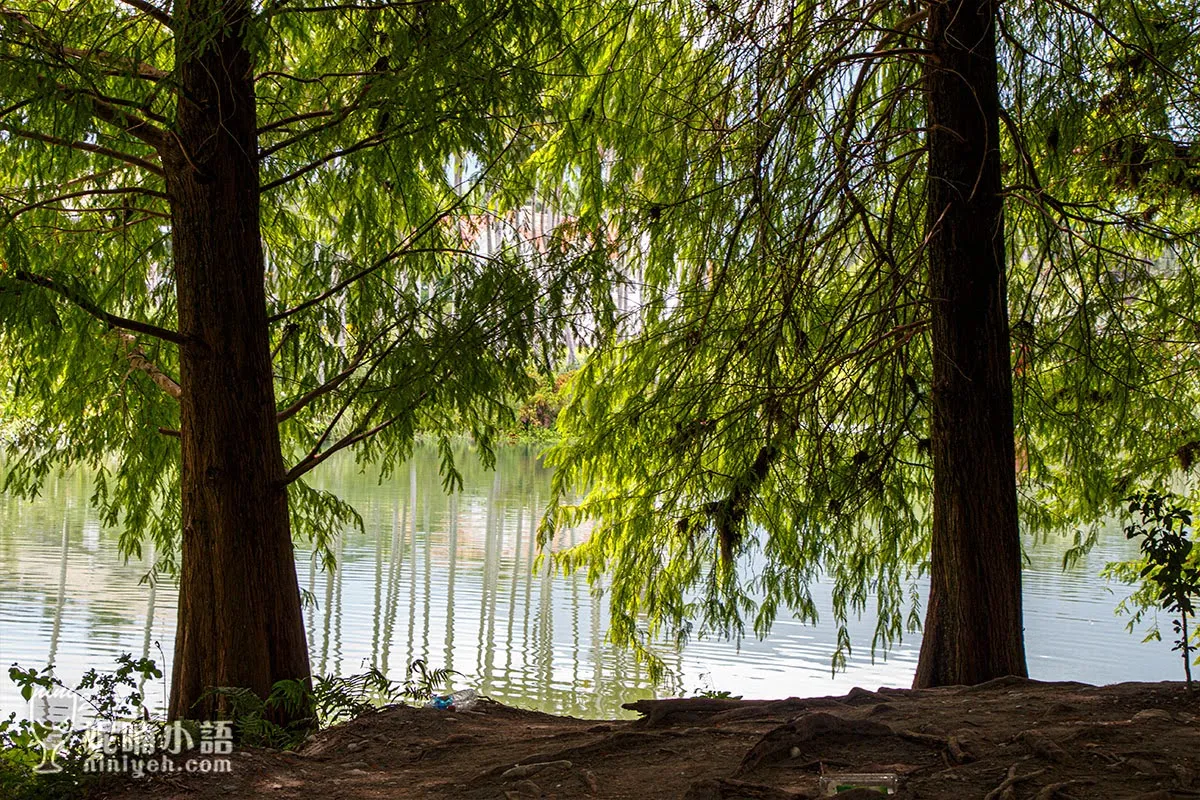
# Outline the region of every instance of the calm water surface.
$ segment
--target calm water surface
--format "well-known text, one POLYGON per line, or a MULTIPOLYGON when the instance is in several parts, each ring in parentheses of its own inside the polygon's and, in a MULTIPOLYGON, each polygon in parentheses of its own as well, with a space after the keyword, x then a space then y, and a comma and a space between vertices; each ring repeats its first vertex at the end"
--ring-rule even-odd
MULTIPOLYGON (((355 504, 365 520, 366 534, 348 533, 337 542, 338 569, 327 573, 304 546, 296 552, 314 672, 353 675, 373 665, 399 680, 413 658, 460 672, 456 686, 469 685, 506 704, 594 718, 622 716, 621 702, 713 688, 753 698, 841 694, 851 687, 908 686, 921 640, 915 635, 874 664, 868 651, 874 621, 864 618, 850 627, 856 647, 845 671, 831 678, 829 665, 835 642, 829 585, 813 589, 823 623, 812 627, 790 620, 784 610, 767 641, 694 640, 681 650, 663 650, 671 674, 656 686, 629 655, 606 644, 607 600, 589 590, 585 577, 532 569, 538 554, 534 534, 549 492, 549 475, 529 448, 502 449, 493 473, 463 458, 464 491, 448 497, 441 491, 435 452, 424 449, 386 481, 358 473, 351 463, 330 464, 319 484, 355 504)), ((126 564, 116 552, 117 531, 103 529, 86 502, 91 490, 83 473, 51 480, 33 503, 0 496, 0 667, 0 716, 23 708, 15 686, 7 680, 7 665, 56 665, 57 675, 70 685, 88 668, 109 668, 123 651, 170 663, 175 625, 176 586, 143 582, 154 554, 126 564)), ((1127 587, 1107 585, 1096 575, 1107 561, 1131 557, 1137 551, 1114 527, 1084 562, 1065 574, 1059 566, 1069 535, 1026 545, 1031 560, 1024 573, 1026 638, 1031 676, 1042 679, 1074 679, 1093 683, 1178 679, 1181 667, 1168 642, 1142 643, 1112 611, 1127 587)), ((565 547, 585 537, 585 530, 563 533, 551 548, 565 547)), ((146 687, 151 700, 162 703, 163 686, 146 687)))

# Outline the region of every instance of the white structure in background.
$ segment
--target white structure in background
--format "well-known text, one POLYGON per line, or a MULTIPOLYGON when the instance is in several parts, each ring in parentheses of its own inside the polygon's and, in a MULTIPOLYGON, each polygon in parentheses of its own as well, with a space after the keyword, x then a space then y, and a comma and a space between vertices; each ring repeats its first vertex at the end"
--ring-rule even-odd
MULTIPOLYGON (((549 254, 556 238, 570 240, 572 219, 540 199, 534 199, 506 214, 476 214, 459 217, 457 221, 464 246, 483 257, 489 258, 514 251, 521 258, 535 259, 549 254)), ((618 336, 624 340, 636 332, 642 299, 639 259, 628 257, 623 253, 617 266, 617 274, 611 291, 619 319, 618 336)), ((585 314, 566 328, 563 343, 567 350, 567 365, 577 364, 577 349, 579 345, 587 346, 593 343, 594 320, 585 314)))

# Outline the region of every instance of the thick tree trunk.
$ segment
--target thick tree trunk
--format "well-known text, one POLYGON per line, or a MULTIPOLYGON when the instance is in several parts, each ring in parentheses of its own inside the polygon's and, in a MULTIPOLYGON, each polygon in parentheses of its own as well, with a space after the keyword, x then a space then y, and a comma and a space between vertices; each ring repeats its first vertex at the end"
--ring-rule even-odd
POLYGON ((1016 497, 1012 386, 1007 309, 999 144, 999 121, 994 0, 934 0, 927 28, 931 51, 925 77, 928 106, 929 289, 932 318, 933 381, 931 434, 934 475, 931 588, 915 687, 975 683, 1010 674, 1026 676, 1021 607, 1021 562, 1016 497))
POLYGON ((246 687, 265 697, 276 680, 308 678, 308 655, 292 547, 270 359, 260 224, 255 102, 250 59, 243 40, 249 5, 237 0, 186 0, 176 4, 179 105, 173 147, 164 157, 172 214, 172 243, 177 285, 179 328, 186 341, 180 350, 183 544, 177 632, 169 713, 172 718, 206 718, 222 711, 216 698, 201 699, 211 687, 246 687))

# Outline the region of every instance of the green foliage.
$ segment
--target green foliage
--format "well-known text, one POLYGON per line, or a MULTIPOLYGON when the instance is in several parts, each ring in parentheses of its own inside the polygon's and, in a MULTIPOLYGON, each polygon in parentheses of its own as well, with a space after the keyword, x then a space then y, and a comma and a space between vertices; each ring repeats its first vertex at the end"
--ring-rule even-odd
MULTIPOLYGON (((145 681, 163 678, 155 662, 121 654, 116 669, 110 672, 87 671, 72 689, 54 676, 52 667, 25 669, 13 664, 8 677, 18 686, 22 697, 28 701, 39 693, 69 692, 90 709, 87 720, 78 718, 48 725, 13 714, 0 721, 0 797, 16 800, 69 800, 87 795, 101 786, 108 776, 85 770, 85 764, 94 754, 88 732, 122 722, 136 722, 161 733, 165 723, 153 714, 140 688, 145 681), (38 773, 34 769, 44 762, 43 742, 52 729, 62 736, 55 761, 63 770, 56 773, 38 773)), ((404 682, 392 682, 376 669, 350 677, 327 676, 315 678, 310 689, 307 682, 279 681, 265 701, 245 688, 214 688, 213 693, 224 698, 239 742, 251 746, 287 749, 299 746, 313 730, 351 720, 382 706, 407 700, 423 704, 448 685, 455 672, 444 669, 432 669, 420 658, 410 663, 404 682), (280 725, 273 721, 273 711, 290 709, 315 709, 318 717, 280 725)), ((194 735, 192 723, 183 724, 194 735)))
POLYGON ((555 438, 555 427, 558 417, 567 401, 570 381, 575 370, 564 371, 538 375, 536 386, 531 393, 524 397, 516 413, 516 421, 505 430, 509 438, 515 441, 534 443, 541 442, 552 442, 555 438))
MULTIPOLYGON (((459 483, 450 436, 467 430, 488 462, 498 435, 516 422, 510 400, 536 390, 529 363, 554 363, 567 329, 589 333, 597 348, 572 383, 555 454, 557 505, 542 531, 595 519, 592 536, 561 563, 612 576, 612 637, 643 654, 661 632, 767 633, 780 607, 815 622, 811 581, 831 580, 842 660, 849 614, 878 609, 873 648, 890 646, 920 622, 915 580, 928 560, 930 361, 924 255, 926 209, 922 16, 901 4, 841 6, 808 2, 514 3, 454 2, 312 6, 255 3, 249 24, 256 84, 267 301, 293 530, 326 551, 336 529, 362 523, 350 507, 306 483, 307 472, 344 447, 386 475, 410 453, 418 430, 438 440, 446 489, 459 483), (548 207, 563 213, 535 247, 510 231, 548 207), (613 288, 638 290, 637 309, 617 308, 613 288)), ((1034 530, 1097 520, 1141 480, 1159 480, 1200 453, 1197 321, 1196 131, 1200 131, 1200 37, 1187 2, 1143 0, 1126 3, 999 3, 1007 250, 1024 525, 1034 530)), ((168 377, 180 373, 176 345, 153 334, 178 322, 163 165, 140 133, 175 125, 177 60, 221 31, 192 29, 181 43, 170 26, 111 0, 86 0, 69 8, 25 0, 0 15, 0 133, 5 145, 0 212, 0 409, 6 440, 5 490, 30 497, 51 471, 86 462, 97 472, 94 502, 132 555, 150 535, 170 569, 179 527, 177 404, 154 384, 146 362, 168 377)))
MULTIPOLYGON (((1137 592, 1121 604, 1118 610, 1127 610, 1131 600, 1139 610, 1130 624, 1130 629, 1141 617, 1142 612, 1149 608, 1159 608, 1177 616, 1172 622, 1177 638, 1174 649, 1182 653, 1187 687, 1191 690, 1191 653, 1198 648, 1190 639, 1200 640, 1200 631, 1188 632, 1188 617, 1195 618, 1195 604, 1200 598, 1200 560, 1189 536, 1192 514, 1174 495, 1153 490, 1136 493, 1128 498, 1128 513, 1140 515, 1123 529, 1128 539, 1141 538, 1142 558, 1134 561, 1111 563, 1106 567, 1105 574, 1128 582, 1141 584, 1137 592)), ((1156 625, 1146 639, 1161 638, 1156 625)))
MULTIPOLYGON (((102 780, 101 775, 85 773, 84 764, 91 754, 86 739, 87 729, 73 719, 48 724, 18 716, 14 711, 8 718, 0 721, 0 796, 17 800, 64 800, 83 796, 102 780), (62 737, 55 762, 63 769, 59 772, 40 773, 34 770, 45 761, 43 743, 51 732, 62 737)), ((111 672, 87 671, 73 689, 65 686, 53 673, 53 667, 23 669, 14 663, 9 670, 9 679, 19 687, 22 698, 28 702, 39 693, 69 692, 90 708, 89 716, 98 724, 110 724, 121 720, 138 719, 149 720, 150 715, 140 688, 145 681, 162 678, 162 673, 152 659, 134 659, 130 654, 121 654, 117 669, 111 672)))
MULTIPOLYGON (((418 430, 444 441, 465 430, 489 458, 498 435, 515 421, 509 400, 534 390, 528 364, 555 362, 564 332, 592 312, 607 318, 609 265, 600 222, 565 218, 539 228, 536 247, 527 236, 532 216, 565 204, 568 180, 535 172, 537 149, 554 135, 552 77, 577 71, 576 48, 598 34, 575 30, 552 2, 493 3, 457 0, 433 4, 301 6, 270 2, 254 5, 247 33, 254 63, 267 301, 284 459, 295 470, 289 489, 293 532, 327 551, 331 531, 362 524, 351 507, 306 485, 307 471, 335 451, 352 446, 359 464, 378 463, 386 474, 408 455, 418 430)), ((155 334, 178 324, 164 163, 140 133, 151 128, 170 134, 178 116, 177 65, 206 38, 220 35, 221 15, 213 15, 210 29, 181 31, 115 0, 87 0, 67 8, 30 0, 7 5, 0 22, 0 134, 6 150, 0 177, 0 390, 6 492, 31 497, 49 473, 85 463, 97 473, 94 501, 106 524, 121 528, 123 551, 137 555, 146 536, 156 539, 164 570, 174 569, 179 527, 179 406, 156 385, 145 363, 172 380, 180 376, 177 346, 155 334)), ((443 448, 446 486, 458 485, 451 447, 443 448)))
POLYGON ((284 680, 276 683, 265 700, 246 688, 224 687, 212 689, 209 693, 225 699, 237 740, 249 746, 279 749, 290 749, 300 746, 313 731, 351 720, 385 706, 409 700, 420 703, 427 702, 458 673, 444 668, 430 669, 424 660, 416 659, 409 664, 404 682, 391 681, 376 668, 348 677, 330 675, 312 678, 311 687, 307 681, 284 680), (316 709, 316 718, 298 718, 299 714, 308 709, 316 709), (274 720, 280 716, 292 721, 283 726, 274 720))
MULTIPOLYGON (((832 582, 839 664, 849 645, 844 622, 869 607, 878 614, 872 648, 887 648, 920 623, 917 577, 927 569, 931 481, 929 319, 923 243, 936 210, 926 209, 922 15, 896 3, 859 7, 714 2, 657 4, 629 10, 618 45, 596 51, 591 76, 568 96, 565 133, 539 156, 548 164, 578 163, 581 219, 604 219, 643 302, 633 323, 603 341, 572 382, 572 399, 560 417, 561 440, 549 455, 559 501, 542 531, 593 521, 590 540, 559 558, 563 568, 611 574, 612 637, 653 661, 650 645, 664 634, 765 635, 780 609, 816 622, 810 583, 832 582)), ((1090 524, 1112 510, 1138 481, 1163 479, 1200 453, 1200 349, 1194 312, 1200 267, 1194 142, 1200 127, 1200 29, 1178 22, 1184 3, 998 4, 1006 243, 1022 525, 1032 531, 1090 524)))
POLYGON ((139 688, 146 681, 164 677, 154 660, 146 658, 135 659, 129 654, 122 654, 117 658, 118 668, 111 672, 99 672, 94 669, 87 670, 73 689, 69 689, 54 676, 52 665, 39 670, 35 668, 23 669, 14 663, 9 670, 9 679, 19 687, 22 698, 28 702, 37 690, 52 691, 61 689, 69 691, 87 703, 96 719, 110 721, 126 718, 140 712, 144 707, 144 697, 139 688))
POLYGON ((416 659, 409 664, 406 673, 406 679, 401 688, 400 695, 406 697, 423 702, 427 701, 444 688, 448 686, 453 677, 460 674, 453 670, 442 668, 430 669, 423 659, 416 659))
POLYGON ((716 690, 711 684, 710 677, 706 674, 701 676, 706 686, 697 686, 693 692, 693 697, 700 697, 710 699, 721 699, 738 700, 742 699, 742 695, 733 695, 729 690, 716 690))

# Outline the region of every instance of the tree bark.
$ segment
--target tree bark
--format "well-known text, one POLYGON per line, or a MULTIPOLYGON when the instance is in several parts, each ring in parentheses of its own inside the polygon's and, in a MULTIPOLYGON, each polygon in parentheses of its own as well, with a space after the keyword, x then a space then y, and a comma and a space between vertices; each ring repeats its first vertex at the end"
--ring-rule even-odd
POLYGON ((244 41, 251 8, 244 0, 184 0, 175 6, 177 76, 180 82, 176 125, 163 157, 170 206, 181 347, 181 478, 183 535, 178 621, 169 712, 171 718, 210 718, 225 711, 219 698, 204 695, 213 687, 244 687, 265 698, 276 680, 309 678, 309 662, 291 536, 277 421, 269 343, 260 224, 255 101, 251 60, 244 41))
POLYGON ((996 0, 937 0, 931 4, 928 31, 930 53, 925 71, 928 118, 928 246, 933 372, 931 434, 934 477, 930 598, 914 687, 978 683, 1004 675, 1026 675, 1021 606, 1021 559, 1017 512, 1012 387, 1007 307, 999 142, 999 110, 995 34, 996 0))

